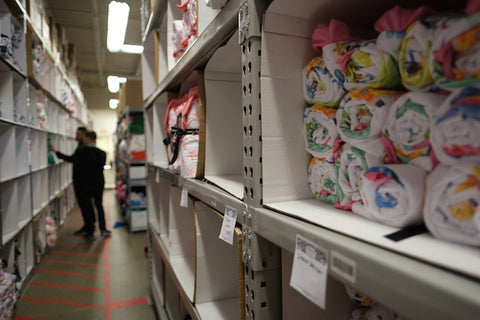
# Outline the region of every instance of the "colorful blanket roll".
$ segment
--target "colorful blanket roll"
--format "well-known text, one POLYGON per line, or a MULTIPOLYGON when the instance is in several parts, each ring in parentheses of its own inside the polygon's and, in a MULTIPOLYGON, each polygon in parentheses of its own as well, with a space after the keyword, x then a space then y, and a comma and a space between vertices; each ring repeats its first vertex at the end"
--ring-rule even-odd
POLYGON ((449 89, 470 86, 480 83, 480 12, 470 16, 466 16, 451 24, 446 28, 442 28, 438 33, 437 37, 433 40, 432 49, 432 53, 430 56, 430 66, 434 80, 439 87, 449 89))
POLYGON ((425 170, 430 171, 433 165, 430 156, 431 147, 430 140, 430 133, 431 121, 435 113, 440 107, 446 98, 446 96, 438 94, 425 92, 408 92, 397 99, 394 104, 390 107, 388 118, 383 128, 383 134, 386 139, 381 139, 385 144, 385 149, 390 152, 389 159, 396 159, 391 162, 409 163, 419 166, 425 170))
POLYGON ((367 151, 371 148, 377 148, 377 146, 372 146, 373 142, 380 138, 383 126, 388 116, 389 108, 394 102, 396 97, 402 93, 398 91, 374 89, 356 89, 349 92, 342 101, 337 112, 336 118, 340 136, 343 140, 361 148, 367 151))
POLYGON ((434 91, 439 87, 435 86, 429 61, 433 40, 437 38, 441 29, 446 28, 458 19, 458 15, 435 14, 418 20, 409 27, 405 37, 401 45, 398 64, 403 85, 410 90, 430 91, 434 91))
POLYGON ((422 220, 422 210, 424 190, 425 171, 417 167, 406 164, 395 164, 372 167, 368 169, 363 173, 360 188, 360 194, 362 198, 364 206, 364 210, 370 214, 374 220, 387 225, 395 227, 403 227, 411 224, 420 223, 422 220))
POLYGON ((345 94, 345 91, 339 82, 327 69, 323 58, 320 56, 312 59, 303 70, 303 93, 305 101, 310 104, 319 104, 327 106, 338 106, 342 98, 345 94))
POLYGON ((465 164, 461 166, 455 166, 439 165, 431 174, 427 179, 427 186, 424 210, 424 217, 425 223, 430 232, 437 238, 449 241, 469 245, 480 246, 480 214, 478 210, 480 201, 480 162, 471 165, 465 164))
POLYGON ((358 88, 389 88, 393 89, 401 87, 401 81, 396 60, 390 55, 378 49, 376 39, 374 40, 362 41, 350 51, 343 55, 337 62, 338 67, 345 77, 345 81, 344 86, 346 90, 350 90, 358 88))
POLYGON ((376 31, 379 33, 377 37, 377 45, 379 50, 388 54, 396 60, 398 60, 399 53, 401 44, 405 36, 405 32, 410 25, 420 18, 434 14, 436 12, 427 6, 422 5, 416 9, 404 8, 397 5, 387 11, 376 21, 374 26, 376 31))
POLYGON ((319 158, 313 158, 310 163, 308 169, 308 176, 309 182, 308 182, 310 189, 315 197, 320 200, 330 204, 335 204, 338 198, 337 191, 335 176, 335 168, 334 164, 319 158))
POLYGON ((337 130, 335 116, 338 109, 326 107, 321 105, 314 105, 314 106, 306 108, 304 114, 304 134, 306 151, 310 153, 313 157, 323 158, 328 161, 333 162, 334 158, 335 149, 338 144, 340 139, 337 130))
POLYGON ((461 161, 466 162, 477 161, 480 154, 480 88, 468 87, 455 91, 447 98, 438 111, 433 121, 431 131, 431 141, 432 147, 440 163, 454 165, 461 161))
POLYGON ((342 146, 336 162, 336 173, 339 198, 339 202, 336 207, 344 209, 352 209, 355 202, 361 201, 360 191, 359 193, 360 178, 367 169, 371 167, 380 165, 379 156, 368 153, 347 143, 342 146))

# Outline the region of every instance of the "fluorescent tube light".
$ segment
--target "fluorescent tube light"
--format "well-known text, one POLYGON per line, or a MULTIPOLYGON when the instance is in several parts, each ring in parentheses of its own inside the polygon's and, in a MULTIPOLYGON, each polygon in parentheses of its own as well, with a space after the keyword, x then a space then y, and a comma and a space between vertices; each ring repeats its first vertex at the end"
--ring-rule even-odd
POLYGON ((127 79, 125 77, 109 76, 107 78, 107 85, 110 92, 114 93, 118 92, 120 87, 120 83, 125 83, 127 79))
POLYGON ((130 9, 127 3, 123 2, 111 1, 108 7, 108 19, 107 42, 107 47, 109 51, 114 52, 119 52, 121 48, 124 43, 125 35, 128 22, 129 11, 130 9))
POLYGON ((118 101, 119 103, 118 99, 110 99, 109 101, 109 105, 110 109, 114 109, 113 110, 118 108, 118 101))
POLYGON ((119 51, 125 53, 142 54, 144 49, 142 45, 135 45, 123 44, 120 49, 119 51))

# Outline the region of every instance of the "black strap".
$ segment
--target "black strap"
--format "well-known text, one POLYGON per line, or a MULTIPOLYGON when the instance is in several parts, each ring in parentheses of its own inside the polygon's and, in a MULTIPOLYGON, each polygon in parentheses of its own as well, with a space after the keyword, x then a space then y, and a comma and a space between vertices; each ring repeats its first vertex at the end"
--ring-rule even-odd
POLYGON ((171 132, 169 136, 163 140, 163 142, 166 146, 170 145, 171 151, 173 155, 169 162, 169 165, 172 165, 177 160, 179 153, 180 146, 180 142, 181 138, 185 135, 192 135, 199 134, 199 129, 188 129, 184 130, 180 128, 176 127, 171 127, 171 132))

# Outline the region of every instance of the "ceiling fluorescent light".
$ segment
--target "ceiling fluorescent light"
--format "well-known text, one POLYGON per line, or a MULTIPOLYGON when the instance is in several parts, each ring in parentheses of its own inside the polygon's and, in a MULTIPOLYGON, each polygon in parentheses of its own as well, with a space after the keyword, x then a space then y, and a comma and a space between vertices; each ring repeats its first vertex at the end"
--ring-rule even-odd
POLYGON ((120 52, 126 53, 139 54, 143 53, 143 49, 144 49, 142 45, 135 45, 123 44, 120 49, 120 52))
POLYGON ((107 47, 109 51, 114 52, 119 52, 124 42, 126 30, 128 22, 129 11, 130 9, 127 3, 123 2, 111 1, 108 7, 108 19, 107 42, 107 47))
POLYGON ((114 93, 118 92, 120 87, 120 83, 124 83, 126 82, 126 78, 125 77, 109 76, 107 78, 107 85, 110 92, 114 93))
POLYGON ((114 109, 113 110, 118 108, 118 103, 119 103, 118 99, 110 99, 109 101, 109 105, 110 109, 114 109))

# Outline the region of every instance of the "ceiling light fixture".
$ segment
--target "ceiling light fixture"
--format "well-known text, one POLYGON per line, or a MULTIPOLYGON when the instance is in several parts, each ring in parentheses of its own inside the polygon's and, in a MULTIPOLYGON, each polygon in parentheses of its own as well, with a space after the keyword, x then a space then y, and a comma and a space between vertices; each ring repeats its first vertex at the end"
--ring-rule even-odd
POLYGON ((125 83, 127 79, 125 77, 109 76, 107 78, 107 85, 110 92, 114 93, 118 92, 120 87, 120 83, 125 83))
POLYGON ((117 99, 110 99, 109 101, 109 105, 110 109, 113 109, 114 110, 118 108, 118 106, 119 100, 117 99))
POLYGON ((127 53, 139 54, 143 53, 144 48, 143 47, 142 45, 137 45, 123 44, 120 49, 120 52, 127 53))
POLYGON ((107 42, 107 47, 110 52, 119 52, 124 43, 125 35, 128 22, 129 11, 130 9, 127 3, 123 2, 111 1, 108 7, 108 19, 107 42))

